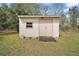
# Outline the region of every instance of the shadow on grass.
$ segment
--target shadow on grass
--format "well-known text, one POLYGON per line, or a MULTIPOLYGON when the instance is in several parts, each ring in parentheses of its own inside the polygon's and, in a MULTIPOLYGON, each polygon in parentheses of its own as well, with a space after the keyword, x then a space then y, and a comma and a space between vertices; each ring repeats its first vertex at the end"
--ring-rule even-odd
POLYGON ((40 38, 39 36, 39 40, 45 42, 56 42, 56 40, 54 38, 50 37, 45 37, 41 36, 40 38))

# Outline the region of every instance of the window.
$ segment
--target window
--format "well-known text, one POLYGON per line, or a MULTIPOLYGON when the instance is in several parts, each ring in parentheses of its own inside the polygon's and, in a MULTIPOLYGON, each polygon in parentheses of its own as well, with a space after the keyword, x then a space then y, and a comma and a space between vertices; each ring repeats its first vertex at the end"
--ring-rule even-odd
POLYGON ((32 27, 32 22, 26 22, 26 27, 28 28, 32 28, 33 26, 32 27))

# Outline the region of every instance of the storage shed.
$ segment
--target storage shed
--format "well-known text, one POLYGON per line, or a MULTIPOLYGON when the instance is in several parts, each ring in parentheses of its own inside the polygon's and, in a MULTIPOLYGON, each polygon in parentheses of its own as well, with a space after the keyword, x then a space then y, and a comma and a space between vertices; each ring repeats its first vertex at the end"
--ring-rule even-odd
POLYGON ((59 21, 60 17, 58 16, 30 16, 22 15, 17 16, 19 17, 19 34, 20 38, 31 37, 51 37, 57 39, 59 38, 59 21))

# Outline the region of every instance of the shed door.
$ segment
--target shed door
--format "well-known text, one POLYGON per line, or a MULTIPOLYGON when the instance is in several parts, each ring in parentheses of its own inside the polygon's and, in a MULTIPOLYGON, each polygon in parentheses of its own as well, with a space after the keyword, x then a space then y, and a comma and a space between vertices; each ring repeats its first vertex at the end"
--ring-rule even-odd
POLYGON ((53 32, 52 34, 52 20, 50 19, 41 19, 40 21, 40 25, 39 32, 40 36, 52 36, 53 32))

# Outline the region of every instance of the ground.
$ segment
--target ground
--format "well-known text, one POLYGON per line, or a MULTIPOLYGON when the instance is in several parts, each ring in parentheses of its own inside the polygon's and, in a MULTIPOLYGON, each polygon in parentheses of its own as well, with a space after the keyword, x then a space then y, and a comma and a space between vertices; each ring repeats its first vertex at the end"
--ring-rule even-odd
POLYGON ((11 56, 12 54, 12 56, 17 55, 18 56, 22 55, 23 56, 30 55, 37 56, 38 55, 45 56, 49 55, 47 56, 53 56, 57 55, 60 56, 64 55, 71 56, 75 55, 75 56, 79 55, 79 32, 61 32, 60 35, 60 37, 58 41, 56 43, 55 41, 47 42, 41 41, 37 39, 22 39, 24 40, 19 39, 19 37, 18 33, 10 34, 0 34, 0 55, 2 55, 6 56, 4 55, 9 56, 7 55, 11 56))

